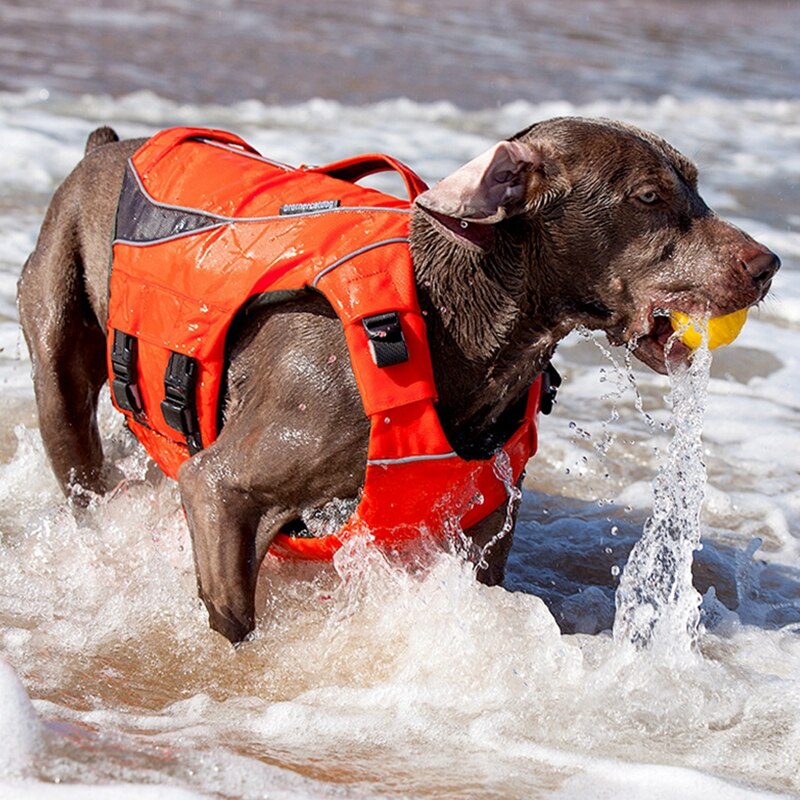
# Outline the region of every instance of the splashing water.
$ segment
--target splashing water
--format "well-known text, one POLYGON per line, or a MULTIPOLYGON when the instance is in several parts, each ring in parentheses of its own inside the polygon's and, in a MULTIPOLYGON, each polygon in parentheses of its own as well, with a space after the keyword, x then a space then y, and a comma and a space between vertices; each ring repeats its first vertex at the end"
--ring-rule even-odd
POLYGON ((514 526, 516 512, 522 497, 522 492, 519 484, 514 481, 512 464, 509 455, 501 448, 496 454, 493 471, 495 475, 504 485, 508 498, 504 522, 500 530, 482 548, 477 566, 481 569, 488 569, 487 556, 493 547, 507 535, 514 526))
POLYGON ((616 597, 617 608, 613 632, 616 641, 639 648, 647 647, 673 657, 693 653, 699 633, 699 609, 701 598, 692 583, 693 552, 700 548, 700 511, 704 496, 707 476, 702 449, 702 432, 711 362, 706 340, 695 353, 689 365, 668 366, 671 385, 672 415, 670 425, 674 431, 666 456, 653 482, 653 513, 645 523, 642 536, 632 550, 620 581, 616 597))
MULTIPOLYGON (((478 545, 462 527, 460 521, 454 518, 445 519, 444 524, 445 540, 453 545, 455 553, 465 561, 471 563, 476 570, 484 570, 489 568, 488 557, 494 547, 509 534, 514 527, 518 508, 522 499, 522 478, 518 481, 514 480, 512 463, 507 453, 501 447, 494 455, 493 475, 503 484, 507 495, 503 523, 495 534, 482 545, 478 545)), ((483 503, 484 499, 480 492, 476 492, 470 501, 476 505, 483 503)))

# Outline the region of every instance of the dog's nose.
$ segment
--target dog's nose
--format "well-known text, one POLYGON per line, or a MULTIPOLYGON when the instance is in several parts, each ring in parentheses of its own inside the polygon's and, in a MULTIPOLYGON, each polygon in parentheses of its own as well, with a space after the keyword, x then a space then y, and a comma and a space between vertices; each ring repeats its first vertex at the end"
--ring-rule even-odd
POLYGON ((742 263, 744 267, 757 285, 762 286, 768 282, 775 274, 781 266, 780 258, 774 253, 766 248, 761 248, 753 250, 743 256, 742 263))

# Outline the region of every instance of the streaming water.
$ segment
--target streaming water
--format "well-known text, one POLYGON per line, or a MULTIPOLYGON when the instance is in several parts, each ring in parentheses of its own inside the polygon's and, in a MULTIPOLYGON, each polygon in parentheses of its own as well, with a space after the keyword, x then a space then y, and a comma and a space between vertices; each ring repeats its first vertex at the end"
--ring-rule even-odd
POLYGON ((710 373, 711 355, 706 343, 694 353, 689 365, 670 366, 672 416, 669 424, 673 433, 666 455, 653 482, 654 498, 652 515, 646 521, 641 538, 632 549, 620 581, 616 596, 617 608, 613 631, 615 640, 638 647, 650 647, 664 654, 686 654, 694 649, 698 638, 701 596, 692 584, 693 553, 701 546, 700 514, 708 477, 703 457, 702 431, 710 373))

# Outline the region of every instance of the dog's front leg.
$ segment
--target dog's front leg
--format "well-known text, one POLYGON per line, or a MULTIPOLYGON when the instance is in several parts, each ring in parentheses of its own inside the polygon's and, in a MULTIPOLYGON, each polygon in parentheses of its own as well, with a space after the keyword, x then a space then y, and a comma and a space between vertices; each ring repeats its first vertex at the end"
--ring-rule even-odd
POLYGON ((255 593, 258 571, 272 537, 287 520, 289 516, 277 509, 264 509, 246 488, 235 483, 236 473, 213 446, 182 465, 179 477, 182 499, 192 539, 199 595, 208 610, 210 626, 234 644, 240 642, 253 630, 255 623, 255 593), (263 542, 258 529, 273 531, 263 542))
MULTIPOLYGON (((515 495, 486 518, 466 531, 467 537, 472 541, 477 558, 476 577, 480 582, 490 586, 503 584, 505 576, 505 569, 513 541, 513 537, 519 506, 519 495, 515 495)), ((516 487, 519 492, 522 483, 521 478, 516 487)))
POLYGON ((508 531, 503 530, 507 523, 505 508, 501 508, 491 514, 484 520, 467 531, 467 535, 474 545, 477 559, 476 576, 481 583, 491 586, 503 584, 505 574, 505 568, 513 540, 513 523, 508 531))

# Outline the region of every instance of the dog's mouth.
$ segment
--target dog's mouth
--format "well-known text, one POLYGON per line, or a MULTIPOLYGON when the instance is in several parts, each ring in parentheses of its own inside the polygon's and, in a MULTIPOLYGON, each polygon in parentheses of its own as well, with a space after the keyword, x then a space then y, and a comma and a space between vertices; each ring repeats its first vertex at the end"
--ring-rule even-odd
MULTIPOLYGON (((687 345, 681 338, 686 329, 673 323, 668 309, 661 307, 653 307, 644 315, 644 322, 637 326, 632 325, 620 341, 611 343, 624 344, 640 360, 648 366, 661 374, 666 374, 673 365, 688 363, 692 357, 696 344, 687 345)), ((750 306, 743 306, 730 310, 711 311, 706 305, 705 311, 692 310, 684 312, 684 317, 711 318, 720 319, 750 306)), ((711 345, 712 348, 733 341, 729 339, 711 345)), ((733 334, 734 339, 738 329, 733 334)), ((738 326, 743 324, 743 319, 738 326)))
POLYGON ((674 328, 667 308, 655 306, 649 309, 635 322, 629 325, 622 335, 615 336, 609 333, 608 337, 612 344, 625 346, 643 363, 658 373, 666 374, 671 366, 688 363, 694 351, 684 343, 674 328))
POLYGON ((681 341, 679 336, 675 331, 671 322, 668 311, 659 309, 651 313, 648 326, 645 333, 631 335, 627 345, 638 359, 659 373, 666 374, 669 366, 686 363, 690 360, 693 351, 681 341))

